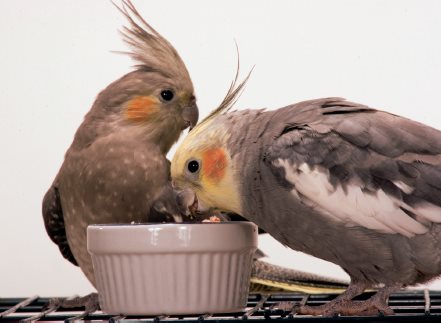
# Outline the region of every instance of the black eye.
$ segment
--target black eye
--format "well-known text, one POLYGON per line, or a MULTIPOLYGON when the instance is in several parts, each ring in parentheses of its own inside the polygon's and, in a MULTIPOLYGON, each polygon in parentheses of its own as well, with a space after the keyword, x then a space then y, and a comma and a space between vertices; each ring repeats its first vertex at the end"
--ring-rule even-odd
POLYGON ((193 160, 189 162, 187 166, 189 172, 194 173, 196 173, 199 169, 200 166, 198 161, 194 160, 193 160))
POLYGON ((161 96, 164 101, 171 101, 173 99, 174 95, 172 91, 170 90, 164 90, 161 92, 161 96))

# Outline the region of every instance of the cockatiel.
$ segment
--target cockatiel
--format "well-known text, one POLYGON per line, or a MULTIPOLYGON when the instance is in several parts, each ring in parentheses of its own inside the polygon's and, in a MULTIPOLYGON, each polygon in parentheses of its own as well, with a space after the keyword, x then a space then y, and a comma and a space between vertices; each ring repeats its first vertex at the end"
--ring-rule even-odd
POLYGON ((423 124, 398 116, 339 98, 325 98, 298 103, 274 111, 250 110, 227 112, 229 105, 222 105, 192 130, 179 147, 172 161, 171 172, 174 185, 186 191, 189 206, 202 210, 211 208, 236 213, 255 223, 282 243, 291 248, 337 264, 347 272, 351 279, 349 287, 333 301, 323 306, 300 306, 299 313, 321 315, 376 313, 393 314, 386 302, 390 293, 402 287, 426 282, 441 275, 441 132, 423 124), (379 291, 366 301, 353 301, 354 297, 371 287, 380 287, 379 291))
POLYGON ((123 1, 120 10, 131 24, 123 30, 123 38, 132 50, 128 53, 137 63, 135 70, 118 79, 101 92, 76 133, 59 172, 43 200, 43 217, 47 232, 52 240, 57 244, 64 257, 80 267, 91 283, 95 285, 92 263, 86 247, 86 229, 89 224, 145 222, 182 221, 170 181, 169 164, 166 155, 170 148, 177 140, 184 129, 195 126, 198 120, 198 111, 193 86, 187 69, 174 47, 156 31, 141 17, 131 2, 123 1))
MULTIPOLYGON (((131 25, 123 31, 124 39, 133 49, 128 53, 137 63, 136 69, 113 83, 100 93, 76 134, 73 142, 66 154, 64 163, 43 200, 43 218, 48 235, 58 246, 63 256, 75 265, 79 265, 91 283, 95 286, 95 280, 91 260, 87 252, 86 239, 86 229, 89 224, 98 223, 163 222, 180 221, 181 217, 169 176, 169 163, 165 155, 184 129, 195 126, 199 117, 192 82, 185 66, 175 49, 142 18, 130 1, 123 1, 121 10, 131 25)), ((253 271, 253 289, 264 289, 307 290, 311 292, 336 291, 345 286, 345 282, 286 269, 256 261, 253 271)), ((54 299, 56 306, 73 307, 86 305, 87 311, 92 312, 98 307, 97 295, 93 293, 84 297, 64 300, 54 299)))

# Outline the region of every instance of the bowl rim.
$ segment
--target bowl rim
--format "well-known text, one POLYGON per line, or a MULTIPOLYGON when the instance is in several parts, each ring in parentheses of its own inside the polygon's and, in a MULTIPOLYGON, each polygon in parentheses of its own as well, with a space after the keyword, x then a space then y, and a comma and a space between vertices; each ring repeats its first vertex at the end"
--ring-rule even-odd
POLYGON ((121 227, 144 226, 173 226, 192 225, 190 226, 197 225, 246 225, 257 226, 256 224, 250 221, 234 221, 212 222, 196 222, 184 221, 186 222, 163 223, 159 222, 137 223, 117 223, 95 224, 89 224, 88 227, 121 227))

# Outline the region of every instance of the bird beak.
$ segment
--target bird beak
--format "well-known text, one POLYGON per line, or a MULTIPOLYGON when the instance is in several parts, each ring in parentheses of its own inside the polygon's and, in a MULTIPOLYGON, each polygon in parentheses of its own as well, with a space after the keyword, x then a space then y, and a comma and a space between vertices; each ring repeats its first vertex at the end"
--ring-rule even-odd
POLYGON ((176 201, 181 213, 187 215, 187 216, 192 215, 197 211, 198 206, 198 202, 196 194, 194 191, 188 188, 186 188, 183 190, 178 191, 176 197, 176 201))
POLYGON ((196 103, 192 104, 192 105, 184 107, 182 112, 182 116, 186 124, 185 128, 190 127, 190 131, 191 131, 198 121, 199 113, 196 103))

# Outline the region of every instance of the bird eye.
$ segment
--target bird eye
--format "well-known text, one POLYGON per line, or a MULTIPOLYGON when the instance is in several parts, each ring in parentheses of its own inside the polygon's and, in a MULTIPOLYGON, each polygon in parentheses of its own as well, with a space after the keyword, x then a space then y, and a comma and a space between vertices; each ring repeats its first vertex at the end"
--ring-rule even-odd
POLYGON ((166 89, 168 90, 165 90, 161 91, 160 96, 161 94, 161 98, 165 101, 171 101, 173 99, 174 95, 174 93, 170 90, 166 89))
POLYGON ((192 160, 187 164, 187 168, 190 173, 194 173, 198 172, 198 171, 200 167, 199 162, 196 160, 192 160))

